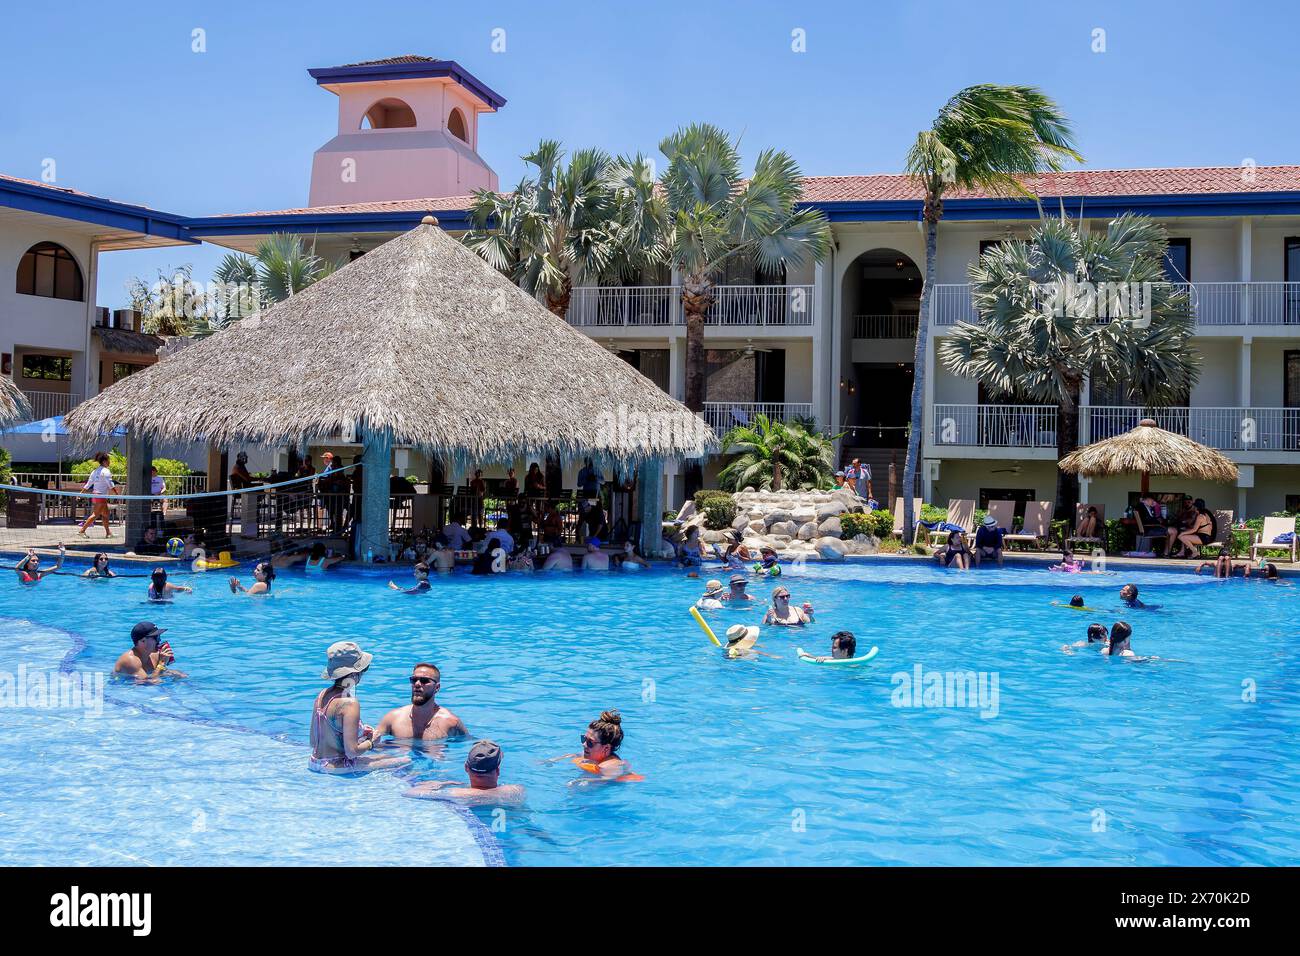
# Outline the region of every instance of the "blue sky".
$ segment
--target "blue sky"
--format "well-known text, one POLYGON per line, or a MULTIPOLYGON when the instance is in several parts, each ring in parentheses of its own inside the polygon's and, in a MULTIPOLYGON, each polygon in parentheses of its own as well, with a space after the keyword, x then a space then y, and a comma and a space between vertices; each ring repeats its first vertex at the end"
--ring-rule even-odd
MULTIPOLYGON (((663 135, 684 122, 710 120, 740 136, 747 160, 767 146, 788 149, 809 175, 897 172, 909 143, 951 93, 974 82, 1029 82, 1056 98, 1072 120, 1090 168, 1300 162, 1293 60, 1300 14, 1294 4, 1258 2, 1239 8, 1217 3, 821 3, 800 5, 769 0, 549 3, 335 2, 110 3, 63 0, 54 4, 13 4, 0 15, 0 125, 0 172, 39 179, 44 158, 56 159, 59 184, 180 214, 215 214, 306 205, 311 153, 335 133, 336 100, 307 77, 306 69, 405 53, 454 58, 509 101, 501 111, 480 121, 480 152, 509 188, 523 171, 518 157, 544 136, 609 150, 654 152, 663 135), (205 30, 207 51, 191 52, 193 29, 205 30), (493 29, 505 30, 505 52, 491 51, 493 29), (791 50, 795 29, 804 30, 806 53, 791 50), (1105 30, 1105 52, 1092 52, 1096 29, 1105 30)), ((225 250, 204 248, 105 254, 98 303, 121 306, 125 278, 182 262, 194 262, 197 278, 206 276, 225 250)))

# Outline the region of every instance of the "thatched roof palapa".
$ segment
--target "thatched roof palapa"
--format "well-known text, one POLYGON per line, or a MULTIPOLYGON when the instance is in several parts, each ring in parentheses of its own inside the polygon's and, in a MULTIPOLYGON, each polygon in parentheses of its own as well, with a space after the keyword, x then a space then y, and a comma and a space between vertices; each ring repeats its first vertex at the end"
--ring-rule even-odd
POLYGON ((335 434, 352 426, 390 431, 393 439, 451 461, 504 461, 547 454, 626 462, 698 456, 716 448, 716 435, 699 419, 621 359, 554 315, 425 217, 424 224, 384 244, 303 291, 188 346, 117 383, 72 411, 65 420, 72 437, 87 443, 119 426, 155 441, 205 440, 219 444, 291 444, 335 434))
POLYGON ((1153 419, 1143 419, 1136 428, 1122 434, 1093 443, 1077 450, 1060 461, 1059 466, 1063 471, 1087 477, 1139 474, 1176 476, 1218 482, 1235 482, 1238 476, 1237 465, 1224 455, 1185 436, 1158 427, 1153 419))
POLYGON ((6 377, 0 375, 0 428, 8 427, 23 421, 28 417, 30 410, 23 392, 6 377))

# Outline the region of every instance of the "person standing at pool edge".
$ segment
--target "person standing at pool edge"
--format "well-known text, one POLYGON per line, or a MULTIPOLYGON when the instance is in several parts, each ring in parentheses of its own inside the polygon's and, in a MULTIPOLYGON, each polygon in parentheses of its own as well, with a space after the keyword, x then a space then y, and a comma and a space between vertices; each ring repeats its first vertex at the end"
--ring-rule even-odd
POLYGON ((79 527, 77 534, 82 537, 87 537, 86 530, 98 520, 102 520, 106 538, 112 535, 109 520, 109 504, 106 495, 117 493, 117 487, 109 470, 110 458, 106 452, 98 452, 94 458, 98 465, 91 473, 82 489, 93 492, 91 512, 79 527))
POLYGON ((387 712, 374 731, 375 742, 386 735, 401 740, 438 740, 453 736, 468 735, 468 731, 460 718, 436 701, 436 694, 441 687, 439 670, 434 664, 420 663, 415 666, 409 679, 411 703, 387 712))

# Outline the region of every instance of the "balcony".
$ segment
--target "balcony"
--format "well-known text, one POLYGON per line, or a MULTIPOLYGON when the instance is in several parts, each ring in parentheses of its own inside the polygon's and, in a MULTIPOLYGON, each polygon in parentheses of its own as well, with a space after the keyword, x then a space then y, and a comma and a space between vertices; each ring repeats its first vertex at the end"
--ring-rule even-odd
MULTIPOLYGON (((650 327, 664 328, 684 325, 680 286, 582 286, 574 288, 566 317, 569 324, 579 328, 650 327)), ((723 285, 714 287, 714 300, 706 321, 707 326, 746 328, 812 326, 815 314, 815 287, 811 284, 787 285, 723 285)))
POLYGON ((63 415, 82 402, 85 397, 78 393, 47 392, 23 389, 24 394, 31 409, 30 421, 38 421, 63 415))
POLYGON ((787 422, 796 419, 811 419, 813 415, 812 403, 769 403, 757 402, 743 403, 721 402, 705 402, 702 413, 706 422, 720 434, 735 426, 748 424, 758 415, 764 415, 775 421, 787 422))
MULTIPOLYGON (((1203 327, 1264 327, 1300 325, 1300 282, 1205 282, 1175 284, 1189 295, 1196 322, 1203 327)), ((932 325, 939 327, 951 326, 961 322, 976 322, 977 318, 972 302, 970 284, 936 284, 932 291, 931 302, 932 325)))
POLYGON ((915 339, 917 331, 918 313, 904 313, 902 314, 859 314, 853 316, 853 337, 859 339, 915 339))
POLYGON ((1189 437, 1202 444, 1225 452, 1300 452, 1300 408, 1266 407, 1176 407, 1153 409, 1113 406, 1091 406, 1081 409, 1081 444, 1106 438, 1134 428, 1142 418, 1153 418, 1161 428, 1189 437))
POLYGON ((985 448, 1037 449, 1057 449, 1057 407, 1045 405, 984 405, 936 404, 932 419, 932 443, 935 447, 958 446, 985 448))

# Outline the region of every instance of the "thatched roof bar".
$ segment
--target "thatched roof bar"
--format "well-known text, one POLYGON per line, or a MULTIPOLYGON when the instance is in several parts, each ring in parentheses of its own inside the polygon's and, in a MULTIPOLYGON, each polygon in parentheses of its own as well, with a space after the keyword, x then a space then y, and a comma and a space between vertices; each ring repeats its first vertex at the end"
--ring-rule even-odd
POLYGON ((30 408, 24 394, 9 378, 0 375, 0 428, 8 427, 26 420, 30 414, 30 408))
POLYGON ((1136 428, 1122 434, 1093 443, 1077 450, 1060 461, 1059 466, 1063 471, 1087 477, 1142 474, 1165 475, 1219 482, 1235 482, 1238 476, 1237 464, 1219 452, 1182 435, 1159 428, 1152 419, 1143 419, 1136 428))

